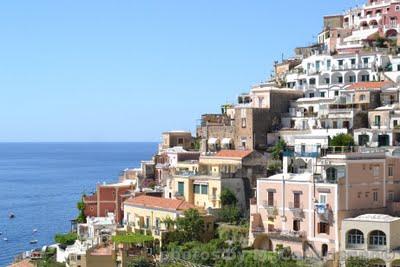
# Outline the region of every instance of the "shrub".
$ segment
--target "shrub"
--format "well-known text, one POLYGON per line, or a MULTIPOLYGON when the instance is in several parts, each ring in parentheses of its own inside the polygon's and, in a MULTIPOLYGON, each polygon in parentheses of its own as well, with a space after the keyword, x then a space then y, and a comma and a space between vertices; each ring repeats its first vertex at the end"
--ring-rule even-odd
POLYGON ((54 239, 56 243, 60 244, 61 247, 66 247, 74 244, 78 237, 76 233, 68 233, 66 234, 56 234, 54 238, 54 239))

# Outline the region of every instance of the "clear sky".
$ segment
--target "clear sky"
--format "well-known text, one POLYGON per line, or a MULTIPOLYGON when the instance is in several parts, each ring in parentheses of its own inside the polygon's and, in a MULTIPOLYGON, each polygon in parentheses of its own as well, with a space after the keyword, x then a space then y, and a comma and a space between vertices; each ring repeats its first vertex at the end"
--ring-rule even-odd
POLYGON ((0 141, 158 141, 161 132, 168 130, 194 130, 202 113, 218 112, 221 104, 235 101, 238 94, 248 91, 251 85, 264 80, 270 75, 273 61, 292 54, 294 46, 309 45, 321 29, 323 15, 339 13, 363 1, 350 0, 307 0, 303 1, 239 0, 121 0, 117 1, 101 0, 17 0, 0 2, 0 141))

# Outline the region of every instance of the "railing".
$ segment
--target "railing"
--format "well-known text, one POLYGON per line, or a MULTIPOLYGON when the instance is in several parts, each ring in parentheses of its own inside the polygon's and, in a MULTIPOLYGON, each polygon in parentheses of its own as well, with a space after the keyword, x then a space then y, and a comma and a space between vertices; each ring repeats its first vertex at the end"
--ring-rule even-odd
POLYGON ((321 221, 329 223, 332 221, 332 213, 331 209, 330 209, 328 204, 324 203, 316 203, 315 205, 315 209, 318 216, 321 221))
POLYGON ((319 152, 296 152, 288 150, 287 150, 283 152, 283 156, 286 157, 308 157, 315 158, 319 157, 319 152))
POLYGON ((293 217, 299 219, 304 217, 303 204, 299 203, 290 202, 289 204, 289 208, 291 211, 293 215, 293 217))
POLYGON ((304 231, 296 231, 286 230, 282 231, 279 229, 275 229, 272 231, 268 231, 268 235, 273 238, 280 239, 293 239, 297 240, 300 239, 304 239, 307 237, 307 233, 304 231))
POLYGON ((264 201, 263 203, 263 207, 266 209, 268 216, 274 217, 278 215, 278 213, 277 204, 275 200, 272 204, 270 203, 268 203, 268 201, 264 201))

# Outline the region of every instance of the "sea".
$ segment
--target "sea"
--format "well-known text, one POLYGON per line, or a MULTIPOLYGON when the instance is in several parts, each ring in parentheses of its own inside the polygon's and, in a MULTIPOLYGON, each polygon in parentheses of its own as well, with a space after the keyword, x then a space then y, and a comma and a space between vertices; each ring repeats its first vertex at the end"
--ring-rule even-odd
POLYGON ((0 267, 6 266, 12 262, 16 254, 54 243, 54 234, 59 233, 67 233, 71 228, 70 220, 75 218, 77 214, 76 204, 84 193, 88 194, 95 191, 96 184, 106 182, 116 182, 121 171, 127 168, 140 167, 140 161, 150 159, 157 150, 157 143, 0 143, 0 267), (37 244, 31 245, 30 240, 38 240, 37 244), (9 218, 10 213, 16 214, 14 219, 9 218), (37 228, 37 232, 32 231, 37 228))

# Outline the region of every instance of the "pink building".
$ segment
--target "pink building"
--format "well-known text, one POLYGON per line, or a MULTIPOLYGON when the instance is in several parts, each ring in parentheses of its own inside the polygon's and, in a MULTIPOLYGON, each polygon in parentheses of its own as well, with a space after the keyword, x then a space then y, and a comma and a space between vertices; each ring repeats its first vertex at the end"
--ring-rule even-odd
POLYGON ((340 250, 341 223, 343 219, 369 213, 386 214, 398 214, 400 195, 400 159, 389 155, 384 152, 362 153, 364 152, 329 154, 323 157, 319 156, 326 153, 316 145, 315 152, 310 152, 310 148, 302 147, 300 151, 285 154, 283 163, 284 167, 284 173, 257 180, 256 199, 252 200, 251 213, 250 241, 253 246, 258 249, 274 250, 278 244, 289 246, 296 255, 302 257, 314 257, 322 259, 327 259, 336 255, 340 250))

